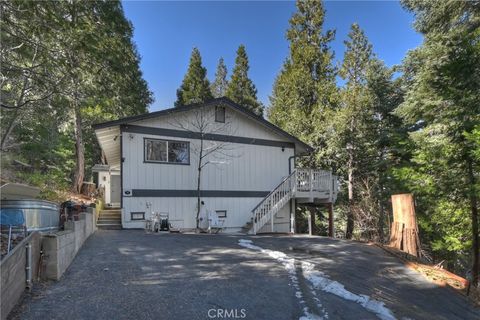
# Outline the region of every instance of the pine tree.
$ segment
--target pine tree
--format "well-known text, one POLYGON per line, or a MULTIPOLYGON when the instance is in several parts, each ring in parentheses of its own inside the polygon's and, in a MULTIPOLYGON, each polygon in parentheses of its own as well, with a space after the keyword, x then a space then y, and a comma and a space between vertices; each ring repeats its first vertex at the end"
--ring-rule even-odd
POLYGON ((346 48, 342 65, 339 72, 341 77, 346 80, 346 86, 341 92, 341 108, 336 115, 342 123, 339 132, 339 137, 346 153, 347 184, 348 188, 348 205, 346 235, 347 239, 352 238, 354 227, 354 209, 355 201, 354 188, 356 171, 359 167, 361 161, 360 157, 364 157, 367 155, 365 146, 368 142, 367 134, 368 122, 373 119, 370 96, 366 87, 366 77, 372 58, 372 46, 369 42, 364 33, 357 24, 353 24, 348 35, 348 40, 344 41, 346 48))
POLYGON ((247 108, 259 116, 263 115, 263 106, 257 99, 257 91, 255 86, 252 81, 248 76, 249 64, 247 53, 244 45, 240 45, 237 51, 237 56, 235 62, 235 66, 229 83, 226 90, 226 96, 235 102, 247 108))
POLYGON ((224 58, 220 58, 219 61, 215 75, 215 79, 211 86, 211 91, 214 97, 217 98, 224 97, 226 94, 226 90, 228 85, 227 74, 227 68, 224 62, 224 58))
POLYGON ((63 177, 73 177, 72 190, 79 191, 85 179, 86 169, 96 163, 95 153, 89 153, 89 149, 98 150, 90 123, 145 112, 152 97, 142 76, 139 66, 139 58, 132 40, 133 32, 131 24, 125 17, 120 1, 92 1, 88 2, 74 1, 63 2, 47 1, 38 2, 10 1, 0 3, 2 15, 2 29, 7 31, 2 38, 1 64, 12 66, 6 70, 6 81, 2 83, 2 108, 4 103, 9 107, 14 107, 8 116, 8 127, 2 133, 2 148, 11 135, 13 140, 22 141, 19 152, 27 155, 27 159, 36 162, 39 166, 60 164, 66 170, 59 170, 58 176, 64 186, 63 177), (95 116, 91 116, 94 108, 95 116))
POLYGON ((213 98, 208 79, 206 78, 207 70, 202 65, 202 61, 200 53, 198 49, 194 48, 192 52, 187 72, 180 87, 177 91, 177 99, 174 105, 177 107, 190 104, 201 103, 213 98))
POLYGON ((413 128, 410 136, 415 146, 411 165, 400 172, 409 189, 420 197, 419 205, 425 215, 419 223, 432 239, 432 248, 435 253, 447 258, 458 271, 470 264, 472 275, 472 285, 478 284, 479 264, 479 220, 478 222, 480 160, 478 156, 480 146, 474 137, 480 129, 480 48, 478 40, 480 36, 480 18, 478 1, 457 1, 410 0, 402 2, 405 8, 415 14, 415 28, 424 35, 424 41, 422 45, 408 54, 404 62, 405 84, 406 94, 404 103, 395 111, 413 128), (463 260, 469 250, 471 254, 471 263, 463 260))
POLYGON ((337 91, 335 80, 336 72, 332 63, 333 53, 329 47, 329 43, 334 39, 335 32, 329 30, 324 33, 323 27, 325 12, 322 1, 312 1, 300 0, 296 2, 297 10, 290 20, 290 27, 287 32, 286 36, 290 43, 290 52, 280 72, 275 81, 272 94, 270 98, 269 119, 288 132, 297 136, 315 147, 316 151, 311 161, 318 165, 326 165, 330 151, 324 140, 326 124, 325 120, 329 110, 335 108, 337 91))

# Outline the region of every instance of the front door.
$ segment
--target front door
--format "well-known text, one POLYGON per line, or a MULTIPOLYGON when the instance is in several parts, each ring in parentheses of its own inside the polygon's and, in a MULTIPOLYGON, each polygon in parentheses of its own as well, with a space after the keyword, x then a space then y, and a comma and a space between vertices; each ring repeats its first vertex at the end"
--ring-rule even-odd
POLYGON ((110 203, 112 204, 116 203, 120 204, 121 190, 121 179, 120 175, 111 175, 111 184, 110 193, 111 191, 110 199, 110 203))

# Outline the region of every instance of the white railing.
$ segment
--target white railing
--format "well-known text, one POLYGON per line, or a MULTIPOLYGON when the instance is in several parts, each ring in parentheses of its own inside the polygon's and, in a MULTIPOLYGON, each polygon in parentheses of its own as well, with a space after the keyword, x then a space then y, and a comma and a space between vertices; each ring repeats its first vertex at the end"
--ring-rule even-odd
POLYGON ((297 175, 297 190, 300 192, 330 192, 332 189, 332 174, 330 171, 315 169, 296 169, 297 175))
POLYGON ((314 169, 296 169, 265 197, 252 211, 252 221, 253 225, 250 232, 254 234, 270 220, 273 233, 273 228, 274 216, 297 192, 300 194, 309 193, 309 197, 314 198, 315 193, 326 193, 332 202, 336 200, 337 186, 336 176, 329 171, 314 169))
POLYGON ((294 192, 294 188, 296 184, 296 177, 297 179, 296 171, 295 171, 287 177, 274 189, 252 210, 253 216, 253 226, 251 230, 254 234, 270 220, 272 224, 272 230, 273 228, 273 218, 276 213, 292 198, 294 192))

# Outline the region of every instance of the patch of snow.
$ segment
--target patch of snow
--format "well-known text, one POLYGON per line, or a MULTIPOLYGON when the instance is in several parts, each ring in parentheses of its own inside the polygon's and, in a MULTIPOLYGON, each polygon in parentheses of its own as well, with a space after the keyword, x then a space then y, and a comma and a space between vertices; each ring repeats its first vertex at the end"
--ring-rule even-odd
MULTIPOLYGON (((298 320, 307 320, 328 319, 328 314, 325 310, 316 294, 314 289, 319 289, 325 292, 333 294, 346 300, 356 302, 369 311, 375 313, 378 318, 382 320, 397 320, 391 311, 386 307, 383 302, 373 299, 366 295, 358 294, 353 293, 345 289, 344 285, 336 281, 330 279, 322 272, 315 270, 312 263, 301 261, 303 276, 313 285, 310 288, 319 308, 323 311, 324 315, 320 317, 309 312, 308 308, 304 306, 304 315, 298 320)), ((265 249, 255 245, 251 240, 239 239, 239 245, 250 249, 259 251, 282 263, 288 272, 293 285, 296 290, 296 297, 300 299, 301 304, 305 304, 299 287, 295 269, 295 259, 290 257, 282 252, 265 249)))
POLYGON ((308 312, 304 310, 304 316, 302 316, 298 319, 301 320, 323 320, 324 318, 308 312))
MULTIPOLYGON (((260 251, 262 253, 267 255, 283 264, 284 268, 287 270, 291 282, 296 291, 295 295, 299 299, 299 303, 303 306, 304 315, 299 318, 299 320, 324 320, 328 319, 328 313, 323 316, 318 316, 314 314, 310 313, 305 301, 302 299, 303 295, 302 295, 296 274, 295 265, 295 258, 290 258, 284 253, 279 251, 275 251, 262 248, 253 244, 252 240, 241 239, 237 242, 240 246, 254 250, 260 251)), ((320 302, 317 297, 319 307, 321 308, 320 302)), ((321 309, 325 312, 323 308, 321 309)))
POLYGON ((386 320, 394 320, 396 319, 391 311, 385 307, 384 303, 371 298, 366 295, 358 295, 345 289, 344 285, 336 281, 329 279, 321 272, 314 269, 314 265, 308 262, 302 262, 302 270, 305 277, 309 282, 311 282, 314 288, 333 294, 344 299, 358 303, 367 310, 376 314, 379 319, 386 320))

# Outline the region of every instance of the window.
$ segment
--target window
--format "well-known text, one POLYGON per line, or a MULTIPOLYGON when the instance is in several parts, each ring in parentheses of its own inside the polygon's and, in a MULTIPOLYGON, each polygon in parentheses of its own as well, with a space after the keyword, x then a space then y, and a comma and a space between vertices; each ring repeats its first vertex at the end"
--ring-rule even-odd
POLYGON ((216 210, 216 213, 219 218, 226 218, 227 216, 227 211, 225 210, 216 210))
POLYGON ((189 147, 188 142, 169 141, 168 144, 168 162, 179 163, 189 163, 189 147))
POLYGON ((131 220, 145 220, 145 212, 131 212, 131 220))
POLYGON ((171 163, 178 164, 189 164, 189 154, 190 156, 189 142, 183 141, 176 141, 153 139, 144 139, 145 157, 145 162, 171 163))
POLYGON ((225 107, 220 106, 216 106, 215 111, 215 121, 218 122, 225 123, 225 107))
POLYGON ((166 162, 167 160, 167 141, 160 140, 146 139, 145 142, 146 161, 159 162, 166 162))

